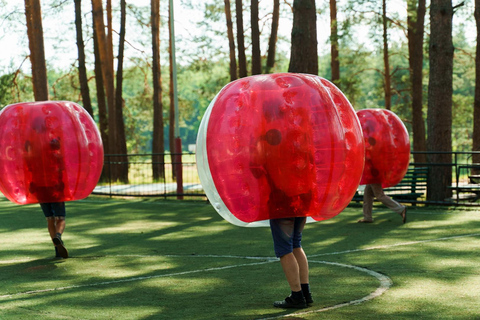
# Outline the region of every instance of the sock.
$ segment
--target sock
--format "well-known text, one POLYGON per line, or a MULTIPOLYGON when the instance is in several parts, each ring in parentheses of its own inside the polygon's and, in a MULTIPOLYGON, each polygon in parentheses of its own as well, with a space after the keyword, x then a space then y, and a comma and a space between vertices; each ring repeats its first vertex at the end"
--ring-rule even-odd
POLYGON ((301 284, 302 291, 305 296, 307 294, 310 293, 310 288, 309 283, 305 283, 307 284, 301 284))
POLYGON ((62 234, 60 233, 56 233, 56 237, 60 239, 61 239, 62 234))
POLYGON ((298 291, 298 292, 291 291, 291 295, 292 299, 294 299, 296 301, 300 301, 304 300, 304 296, 302 291, 298 291))

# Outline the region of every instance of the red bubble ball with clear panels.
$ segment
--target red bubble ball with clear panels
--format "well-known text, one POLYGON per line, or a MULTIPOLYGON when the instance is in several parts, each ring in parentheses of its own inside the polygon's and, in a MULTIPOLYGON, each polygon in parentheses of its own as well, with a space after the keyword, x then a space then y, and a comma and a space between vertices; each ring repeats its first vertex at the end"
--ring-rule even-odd
POLYGON ((44 102, 19 103, 6 106, 0 113, 0 190, 10 201, 20 204, 69 201, 82 199, 88 196, 97 184, 103 165, 103 151, 102 142, 96 124, 87 112, 80 106, 72 102, 62 101, 42 101, 44 102))
POLYGON ((323 220, 335 216, 347 206, 356 191, 363 169, 364 149, 362 131, 354 110, 342 92, 330 82, 317 76, 303 74, 285 73, 246 77, 230 83, 223 88, 212 102, 202 120, 197 139, 197 164, 202 184, 211 203, 226 220, 237 225, 246 226, 253 222, 286 217, 311 217, 316 220, 323 220))
POLYGON ((363 132, 365 144, 365 165, 364 170, 360 184, 381 184, 383 188, 393 186, 399 183, 403 178, 407 172, 410 159, 410 144, 408 132, 405 126, 399 117, 391 111, 384 109, 364 109, 357 111, 357 115, 361 124, 363 132))

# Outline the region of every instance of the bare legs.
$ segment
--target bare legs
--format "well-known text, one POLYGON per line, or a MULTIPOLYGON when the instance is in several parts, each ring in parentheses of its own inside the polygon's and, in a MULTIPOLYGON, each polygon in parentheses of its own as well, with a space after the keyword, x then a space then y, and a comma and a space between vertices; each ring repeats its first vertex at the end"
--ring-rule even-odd
POLYGON ((301 291, 301 284, 309 283, 309 278, 308 261, 305 253, 302 248, 295 248, 292 253, 287 254, 281 257, 280 260, 282 267, 292 292, 293 291, 296 292, 301 291))
POLYGON ((66 224, 66 220, 62 217, 53 217, 49 219, 47 219, 47 227, 52 240, 56 237, 57 233, 63 234, 66 224))

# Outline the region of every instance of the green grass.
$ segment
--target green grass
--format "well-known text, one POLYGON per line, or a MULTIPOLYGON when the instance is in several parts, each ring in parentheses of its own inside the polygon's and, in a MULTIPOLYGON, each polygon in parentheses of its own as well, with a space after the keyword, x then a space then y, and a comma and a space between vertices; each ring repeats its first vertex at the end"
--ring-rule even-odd
POLYGON ((360 207, 350 207, 333 219, 306 225, 303 244, 310 261, 310 277, 315 303, 313 307, 299 311, 272 308, 272 301, 283 299, 289 292, 280 264, 274 258, 269 228, 240 228, 225 222, 207 202, 153 201, 133 201, 90 198, 86 200, 67 203, 67 228, 63 238, 72 258, 64 260, 53 260, 53 247, 47 234, 46 223, 38 205, 19 206, 0 198, 0 319, 258 319, 284 316, 289 319, 477 319, 480 313, 480 212, 473 210, 434 208, 410 208, 407 224, 401 225, 401 218, 380 205, 374 209, 374 224, 357 224, 356 220, 362 216, 360 207), (381 282, 367 270, 389 277, 393 285, 380 296, 355 304, 347 303, 364 298, 379 288, 381 282))

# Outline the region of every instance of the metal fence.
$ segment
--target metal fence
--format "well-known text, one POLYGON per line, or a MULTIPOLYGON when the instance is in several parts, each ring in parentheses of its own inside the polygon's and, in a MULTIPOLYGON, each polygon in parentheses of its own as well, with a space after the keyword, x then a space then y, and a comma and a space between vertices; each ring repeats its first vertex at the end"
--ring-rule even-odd
POLYGON ((172 197, 180 199, 195 197, 205 197, 198 175, 194 153, 183 153, 181 154, 139 154, 117 155, 105 155, 104 164, 104 171, 101 179, 92 194, 99 195, 129 197, 172 197), (118 161, 118 159, 127 159, 128 171, 128 182, 112 178, 112 172, 115 172, 115 167, 125 166, 125 161, 118 161), (154 180, 153 175, 153 165, 159 165, 163 170, 164 174, 162 178, 154 180), (164 160, 157 162, 151 161, 159 158, 164 160))
MULTIPOLYGON (((196 162, 194 153, 164 154, 159 157, 165 161, 158 163, 152 161, 154 154, 140 154, 116 155, 105 155, 104 168, 104 173, 101 180, 92 193, 98 195, 128 197, 154 197, 184 199, 207 199, 198 176, 196 162), (128 169, 128 182, 114 181, 109 173, 114 171, 115 166, 125 166, 125 162, 118 161, 119 158, 127 159, 128 169), (160 164, 164 171, 164 177, 156 181, 153 179, 152 168, 154 164, 160 164)), ((424 167, 431 168, 435 166, 452 167, 452 186, 448 186, 454 192, 451 198, 435 202, 427 201, 426 194, 418 198, 415 203, 464 206, 480 206, 480 176, 477 182, 472 181, 472 170, 478 169, 480 172, 480 163, 472 162, 472 154, 480 154, 480 152, 412 152, 412 158, 411 167, 424 167), (424 153, 428 156, 432 154, 445 153, 450 154, 451 162, 439 163, 413 163, 413 157, 414 153, 424 153)), ((160 156, 155 153, 156 159, 160 156)))

